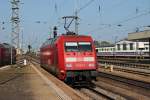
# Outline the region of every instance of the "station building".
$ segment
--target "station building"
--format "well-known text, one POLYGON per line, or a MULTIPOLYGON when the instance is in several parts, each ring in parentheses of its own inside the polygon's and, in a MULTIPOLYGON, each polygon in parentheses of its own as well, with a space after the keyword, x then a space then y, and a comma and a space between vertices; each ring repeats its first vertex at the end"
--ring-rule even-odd
POLYGON ((136 41, 137 42, 141 41, 142 42, 148 42, 149 54, 150 57, 150 30, 146 30, 144 31, 138 32, 128 33, 128 40, 136 41))

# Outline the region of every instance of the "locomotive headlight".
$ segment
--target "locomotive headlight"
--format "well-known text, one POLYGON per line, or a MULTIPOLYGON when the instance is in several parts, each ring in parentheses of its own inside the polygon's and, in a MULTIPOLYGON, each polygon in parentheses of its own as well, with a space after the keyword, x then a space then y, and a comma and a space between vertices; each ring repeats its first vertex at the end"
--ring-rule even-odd
POLYGON ((64 60, 66 60, 66 62, 76 62, 77 60, 77 58, 75 57, 68 57, 64 60))
POLYGON ((72 67, 72 64, 66 64, 66 67, 72 67))
POLYGON ((94 61, 94 57, 84 57, 83 60, 86 61, 94 61))
POLYGON ((94 67, 96 65, 92 63, 88 65, 90 66, 88 67, 94 67))

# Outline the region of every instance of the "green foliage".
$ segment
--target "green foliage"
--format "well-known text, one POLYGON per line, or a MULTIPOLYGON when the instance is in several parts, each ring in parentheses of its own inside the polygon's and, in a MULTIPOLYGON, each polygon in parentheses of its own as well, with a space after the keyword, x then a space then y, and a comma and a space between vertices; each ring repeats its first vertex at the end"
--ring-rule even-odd
POLYGON ((94 43, 96 47, 99 47, 104 46, 102 47, 108 46, 112 46, 113 44, 107 41, 100 41, 102 42, 98 41, 94 41, 94 43))

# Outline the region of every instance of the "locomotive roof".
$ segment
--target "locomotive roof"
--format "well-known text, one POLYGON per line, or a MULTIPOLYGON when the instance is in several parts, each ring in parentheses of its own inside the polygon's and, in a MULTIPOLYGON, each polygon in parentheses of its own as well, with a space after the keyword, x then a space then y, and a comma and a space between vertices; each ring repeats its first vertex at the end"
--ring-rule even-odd
POLYGON ((89 37, 91 36, 81 35, 71 35, 63 34, 54 38, 50 38, 46 40, 47 41, 43 43, 41 47, 43 47, 49 44, 53 44, 58 38, 65 37, 65 38, 68 37, 89 37))
POLYGON ((42 47, 48 45, 48 44, 52 44, 56 41, 54 40, 57 40, 58 37, 54 38, 50 38, 45 41, 42 45, 42 47))
POLYGON ((13 47, 14 49, 14 47, 7 43, 3 43, 2 45, 4 46, 2 47, 9 48, 13 47))
POLYGON ((91 38, 91 36, 81 35, 61 35, 60 37, 68 39, 66 38, 91 38))
POLYGON ((2 43, 1 45, 0 43, 0 47, 3 47, 2 43))

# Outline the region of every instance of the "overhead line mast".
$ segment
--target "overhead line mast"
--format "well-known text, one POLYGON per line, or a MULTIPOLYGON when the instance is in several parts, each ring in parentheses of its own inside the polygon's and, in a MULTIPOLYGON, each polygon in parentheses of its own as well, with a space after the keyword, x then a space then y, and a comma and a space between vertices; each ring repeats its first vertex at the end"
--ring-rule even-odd
POLYGON ((75 16, 72 16, 73 19, 75 19, 75 32, 77 35, 79 31, 78 26, 79 25, 78 18, 79 20, 78 14, 79 12, 87 7, 94 1, 96 0, 91 0, 89 1, 84 5, 78 9, 77 5, 79 4, 77 4, 78 0, 76 2, 76 5, 75 16))
POLYGON ((79 12, 75 11, 75 18, 74 16, 75 20, 75 33, 78 34, 78 24, 79 26, 78 19, 78 13, 79 12))
POLYGON ((11 1, 12 7, 12 12, 11 21, 12 25, 11 38, 11 43, 17 50, 17 54, 20 54, 19 37, 20 29, 19 25, 20 21, 19 16, 19 4, 20 0, 13 0, 11 1))
POLYGON ((75 20, 75 33, 78 34, 78 16, 66 16, 62 17, 65 21, 64 27, 67 32, 70 32, 69 28, 73 21, 75 20), (70 22, 71 23, 67 23, 68 20, 69 22, 69 20, 66 19, 70 19, 70 22))

